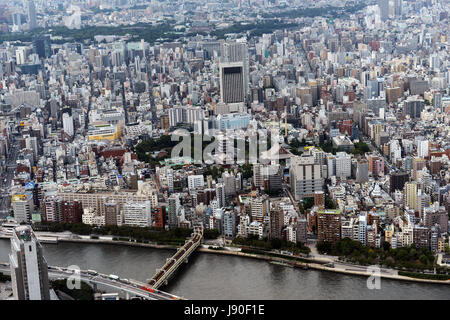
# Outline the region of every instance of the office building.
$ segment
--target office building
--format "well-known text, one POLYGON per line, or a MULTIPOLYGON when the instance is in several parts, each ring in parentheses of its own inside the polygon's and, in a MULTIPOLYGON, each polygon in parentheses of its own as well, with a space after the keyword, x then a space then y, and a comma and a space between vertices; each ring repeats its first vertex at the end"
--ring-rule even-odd
POLYGON ((290 175, 290 179, 291 189, 296 200, 302 199, 306 197, 313 197, 315 191, 321 191, 323 187, 324 180, 322 176, 322 170, 321 165, 315 163, 314 156, 308 155, 304 154, 306 155, 291 157, 290 175))
POLYGON ((36 10, 34 2, 34 0, 28 0, 28 22, 29 30, 32 30, 38 27, 37 23, 36 14, 36 10))
POLYGON ((243 64, 242 62, 235 62, 231 63, 220 63, 220 93, 221 101, 225 103, 237 103, 245 101, 245 92, 243 64))
POLYGON ((17 300, 50 300, 50 296, 48 274, 48 266, 43 254, 42 246, 41 246, 30 226, 20 226, 15 228, 11 241, 11 252, 9 255, 9 259, 11 274, 11 280, 14 298, 17 300))
POLYGON ((152 218, 151 205, 150 201, 140 202, 133 202, 131 201, 124 204, 122 212, 123 218, 123 225, 137 227, 147 227, 152 226, 152 218))
POLYGON ((25 222, 31 222, 31 216, 34 211, 33 197, 32 193, 28 191, 23 194, 17 194, 12 196, 11 204, 13 209, 14 214, 14 218, 18 223, 25 222))
POLYGON ((368 161, 365 159, 363 159, 357 162, 356 177, 356 181, 359 183, 363 183, 368 182, 369 178, 369 172, 368 161))

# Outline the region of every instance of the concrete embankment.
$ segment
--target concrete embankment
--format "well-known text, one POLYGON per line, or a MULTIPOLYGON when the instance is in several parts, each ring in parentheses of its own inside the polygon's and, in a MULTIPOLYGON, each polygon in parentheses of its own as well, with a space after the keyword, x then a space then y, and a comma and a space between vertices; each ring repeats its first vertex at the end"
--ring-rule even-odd
POLYGON ((145 247, 159 249, 176 249, 179 247, 175 245, 164 245, 153 243, 144 243, 129 241, 115 240, 93 239, 87 239, 59 238, 58 241, 61 242, 88 243, 86 244, 103 244, 122 245, 138 247, 145 247))
MULTIPOLYGON (((360 271, 348 270, 340 268, 333 268, 329 267, 316 263, 308 263, 295 261, 293 265, 292 260, 255 254, 252 254, 235 251, 223 250, 218 250, 203 248, 197 249, 201 252, 207 253, 231 255, 243 257, 252 258, 263 260, 283 262, 292 265, 297 268, 310 269, 333 272, 341 273, 351 275, 356 275, 360 276, 369 277, 373 275, 371 272, 360 271)), ((381 272, 380 277, 395 280, 412 281, 417 282, 428 283, 443 284, 450 285, 450 280, 439 280, 425 279, 415 278, 398 275, 394 275, 382 273, 381 272)))

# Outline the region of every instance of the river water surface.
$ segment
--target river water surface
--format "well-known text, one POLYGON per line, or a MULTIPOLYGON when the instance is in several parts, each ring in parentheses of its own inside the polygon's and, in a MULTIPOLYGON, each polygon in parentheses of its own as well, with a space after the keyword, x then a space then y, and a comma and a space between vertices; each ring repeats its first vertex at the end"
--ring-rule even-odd
MULTIPOLYGON (((429 284, 381 279, 381 289, 369 290, 366 284, 367 278, 360 276, 353 276, 324 271, 295 269, 272 264, 265 261, 233 256, 204 253, 194 253, 188 264, 183 266, 163 290, 188 299, 313 299, 450 299, 450 285, 429 284)), ((63 266, 78 265, 82 270, 93 269, 106 274, 115 274, 121 277, 143 281, 152 277, 155 272, 175 251, 171 250, 102 244, 62 243, 57 244, 43 244, 45 257, 49 265, 63 266)), ((0 240, 0 262, 8 262, 8 255, 10 251, 10 240, 0 240)))

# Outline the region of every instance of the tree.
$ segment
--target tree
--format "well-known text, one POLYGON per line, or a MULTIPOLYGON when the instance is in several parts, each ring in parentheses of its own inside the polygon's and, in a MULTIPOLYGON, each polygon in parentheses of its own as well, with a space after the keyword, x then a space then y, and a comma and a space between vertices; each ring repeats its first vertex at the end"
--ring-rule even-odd
POLYGON ((336 209, 337 207, 336 203, 330 198, 326 195, 325 198, 325 208, 330 209, 336 209))
POLYGON ((275 249, 280 249, 282 245, 282 243, 280 239, 276 238, 272 239, 271 239, 270 243, 272 248, 275 249))
POLYGON ((67 285, 66 280, 55 280, 51 282, 51 285, 54 290, 58 290, 63 292, 67 294, 76 300, 93 300, 93 296, 94 292, 93 288, 86 283, 82 281, 81 282, 80 289, 69 289, 67 285))
POLYGON ((426 255, 422 254, 421 256, 420 254, 419 260, 423 265, 427 265, 428 263, 428 259, 426 255))
POLYGON ((316 249, 317 249, 319 253, 330 253, 332 250, 332 243, 331 243, 327 241, 318 241, 316 245, 316 249))

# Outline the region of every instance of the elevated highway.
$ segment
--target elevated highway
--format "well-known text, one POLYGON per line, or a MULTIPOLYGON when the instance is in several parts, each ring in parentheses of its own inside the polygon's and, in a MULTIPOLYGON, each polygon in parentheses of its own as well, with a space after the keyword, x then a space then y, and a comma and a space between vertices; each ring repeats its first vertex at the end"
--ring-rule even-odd
MULTIPOLYGON (((107 275, 91 271, 84 270, 80 270, 79 279, 94 286, 101 285, 105 286, 118 291, 120 293, 125 293, 127 297, 133 296, 140 297, 146 300, 180 300, 183 298, 158 290, 153 290, 149 291, 145 283, 134 280, 130 280, 118 278, 114 279, 107 275)), ((67 279, 70 277, 75 277, 75 270, 54 266, 49 266, 48 275, 50 279, 67 279)), ((0 272, 7 274, 10 274, 9 263, 0 263, 0 272)))

